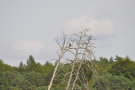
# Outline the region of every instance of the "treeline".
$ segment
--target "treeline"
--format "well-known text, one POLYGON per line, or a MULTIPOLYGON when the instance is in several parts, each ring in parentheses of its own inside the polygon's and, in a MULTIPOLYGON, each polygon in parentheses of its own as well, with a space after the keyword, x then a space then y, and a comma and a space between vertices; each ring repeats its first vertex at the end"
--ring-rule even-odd
MULTIPOLYGON (((91 70, 92 69, 87 68, 86 64, 88 64, 92 65, 92 61, 86 60, 85 61, 82 66, 81 69, 82 72, 85 73, 85 77, 82 76, 84 75, 79 75, 79 78, 85 80, 80 80, 84 83, 89 86, 89 90, 135 90, 135 61, 132 60, 128 57, 124 57, 124 58, 117 56, 113 59, 112 57, 109 59, 102 57, 98 59, 100 60, 93 60, 94 62, 94 66, 98 73, 98 74, 97 78, 93 73, 91 70), (98 79, 96 81, 95 77, 96 78, 98 79)), ((1 59, 0 61, 0 90, 47 90, 47 86, 48 86, 52 76, 55 66, 55 65, 48 61, 44 64, 37 63, 33 56, 29 56, 29 57, 26 64, 23 64, 21 61, 18 67, 12 66, 5 64, 4 63, 1 59)), ((65 90, 66 85, 65 81, 67 80, 68 74, 71 69, 72 62, 64 64, 62 63, 61 63, 58 71, 53 83, 52 89, 50 90, 65 90)), ((82 88, 85 86, 82 86, 81 90, 86 90, 82 88)), ((77 81, 78 85, 81 82, 77 81)))

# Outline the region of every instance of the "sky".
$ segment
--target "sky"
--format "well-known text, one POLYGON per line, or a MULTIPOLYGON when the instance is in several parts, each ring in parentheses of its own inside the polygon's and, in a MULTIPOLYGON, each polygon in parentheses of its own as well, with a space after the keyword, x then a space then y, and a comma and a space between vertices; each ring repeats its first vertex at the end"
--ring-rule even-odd
POLYGON ((135 40, 134 42, 135 34, 135 4, 135 0, 0 0, 0 58, 6 63, 12 65, 18 65, 21 61, 25 63, 29 55, 33 55, 37 61, 43 64, 48 60, 52 60, 57 58, 57 54, 58 46, 55 41, 56 38, 61 36, 63 32, 67 34, 75 33, 81 31, 82 27, 86 27, 90 29, 90 34, 94 36, 95 40, 93 41, 96 47, 94 50, 96 58, 101 57, 114 57, 117 55, 122 57, 129 56, 130 58, 135 60, 135 40))

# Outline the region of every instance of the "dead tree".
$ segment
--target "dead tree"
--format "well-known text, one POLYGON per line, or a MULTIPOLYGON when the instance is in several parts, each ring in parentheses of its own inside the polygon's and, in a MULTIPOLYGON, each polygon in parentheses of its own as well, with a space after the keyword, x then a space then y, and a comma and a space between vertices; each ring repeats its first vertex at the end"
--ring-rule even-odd
POLYGON ((87 60, 91 61, 91 64, 87 64, 86 67, 88 67, 88 69, 92 71, 95 76, 95 78, 98 82, 98 74, 94 66, 94 62, 93 61, 95 58, 93 51, 94 46, 92 42, 93 39, 91 35, 88 35, 88 31, 89 31, 88 29, 84 29, 84 30, 78 33, 79 34, 74 34, 69 37, 68 39, 66 35, 65 34, 63 42, 60 44, 57 40, 57 44, 58 44, 60 48, 60 52, 59 52, 57 61, 54 72, 49 85, 48 88, 48 90, 50 90, 53 83, 54 78, 56 77, 56 73, 58 70, 59 65, 61 61, 65 54, 65 53, 69 53, 72 54, 72 58, 67 60, 70 61, 68 62, 72 61, 71 65, 72 63, 71 71, 67 73, 70 73, 66 75, 68 75, 68 81, 65 83, 67 84, 65 89, 68 90, 74 90, 79 89, 81 90, 81 88, 77 83, 77 81, 80 81, 83 86, 87 89, 85 90, 89 90, 89 89, 85 82, 81 81, 79 77, 81 76, 84 79, 82 80, 86 80, 85 75, 81 70, 82 66, 82 64, 83 64, 85 60, 87 60))
POLYGON ((69 45, 69 39, 67 42, 67 38, 66 35, 65 35, 62 43, 59 42, 57 38, 56 41, 56 42, 59 46, 60 50, 59 49, 60 52, 58 54, 58 59, 56 59, 56 65, 51 79, 50 83, 48 87, 48 90, 50 90, 52 86, 54 79, 58 70, 59 65, 61 60, 66 52, 68 51, 70 46, 69 45))
POLYGON ((91 60, 95 58, 92 51, 93 47, 94 47, 92 42, 91 42, 93 38, 91 38, 93 37, 87 34, 88 30, 89 29, 86 29, 84 30, 78 34, 74 34, 74 35, 76 38, 74 41, 74 47, 70 49, 73 53, 74 51, 74 58, 72 67, 69 78, 68 83, 66 89, 67 90, 75 90, 73 89, 77 87, 76 86, 78 87, 78 85, 76 85, 76 81, 79 79, 79 75, 82 64, 84 61, 85 60, 91 60), (76 75, 74 76, 76 76, 72 82, 74 83, 71 83, 71 81, 73 77, 72 78, 73 74, 73 71, 76 71, 76 75), (73 68, 75 67, 75 63, 77 62, 81 63, 78 65, 78 69, 73 68))

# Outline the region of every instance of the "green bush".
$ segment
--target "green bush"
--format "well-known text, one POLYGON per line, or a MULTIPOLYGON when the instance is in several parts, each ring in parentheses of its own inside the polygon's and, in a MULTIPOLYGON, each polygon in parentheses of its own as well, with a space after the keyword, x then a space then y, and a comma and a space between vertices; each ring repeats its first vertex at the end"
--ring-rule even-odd
POLYGON ((106 73, 108 74, 105 74, 99 77, 99 81, 95 81, 93 85, 93 90, 135 90, 135 88, 132 87, 133 83, 132 81, 127 78, 123 77, 125 76, 121 76, 111 75, 110 73, 106 73))

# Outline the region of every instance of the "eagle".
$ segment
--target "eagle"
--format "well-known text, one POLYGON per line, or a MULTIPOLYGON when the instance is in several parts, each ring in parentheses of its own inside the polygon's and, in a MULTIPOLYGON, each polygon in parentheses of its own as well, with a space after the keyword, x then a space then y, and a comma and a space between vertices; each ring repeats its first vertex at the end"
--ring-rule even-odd
POLYGON ((69 47, 71 47, 72 46, 69 42, 69 47))

